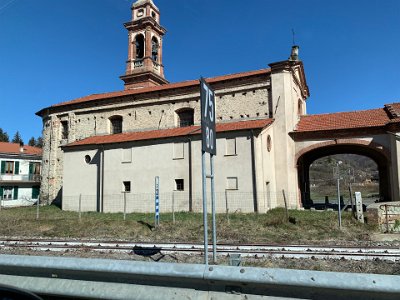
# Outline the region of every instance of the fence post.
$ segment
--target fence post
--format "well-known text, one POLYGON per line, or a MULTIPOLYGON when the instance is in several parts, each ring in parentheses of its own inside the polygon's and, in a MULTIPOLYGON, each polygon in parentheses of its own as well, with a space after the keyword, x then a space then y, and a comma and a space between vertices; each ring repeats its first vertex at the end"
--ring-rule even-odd
POLYGON ((125 222, 126 218, 126 192, 124 191, 123 193, 124 197, 123 195, 124 199, 124 206, 123 219, 125 222))
POLYGON ((227 221, 230 226, 229 210, 228 203, 228 192, 225 188, 225 195, 226 211, 227 221))
POLYGON ((386 203, 385 205, 386 221, 387 234, 388 232, 389 234, 389 223, 388 210, 388 206, 386 203))
POLYGON ((81 221, 81 193, 79 196, 79 210, 78 214, 79 218, 79 221, 81 221))
POLYGON ((37 203, 36 216, 36 220, 39 220, 39 209, 40 197, 38 197, 37 203))
POLYGON ((285 211, 286 221, 290 220, 289 219, 288 211, 288 207, 285 193, 285 192, 284 188, 282 191, 283 195, 283 198, 285 206, 285 211))
POLYGON ((172 212, 173 224, 175 224, 175 194, 176 193, 172 192, 172 212))

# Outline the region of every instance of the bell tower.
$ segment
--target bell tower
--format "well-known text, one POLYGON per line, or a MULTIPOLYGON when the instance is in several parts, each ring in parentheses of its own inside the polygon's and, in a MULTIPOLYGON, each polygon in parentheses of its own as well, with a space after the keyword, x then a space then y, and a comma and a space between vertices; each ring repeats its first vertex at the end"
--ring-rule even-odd
POLYGON ((128 31, 128 58, 126 66, 126 74, 120 77, 124 81, 125 89, 135 89, 160 85, 168 83, 164 76, 164 67, 162 63, 162 39, 167 30, 160 25, 160 12, 153 2, 153 0, 137 0, 132 6, 132 21, 123 24, 128 31))

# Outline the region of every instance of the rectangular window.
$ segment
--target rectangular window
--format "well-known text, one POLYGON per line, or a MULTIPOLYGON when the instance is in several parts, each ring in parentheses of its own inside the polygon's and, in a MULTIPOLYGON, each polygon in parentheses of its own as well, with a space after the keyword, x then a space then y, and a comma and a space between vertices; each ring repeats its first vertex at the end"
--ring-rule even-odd
POLYGON ((126 149, 122 149, 122 163, 131 163, 132 161, 132 148, 124 148, 126 149))
POLYGON ((173 146, 173 159, 184 159, 184 143, 174 143, 173 146))
POLYGON ((3 187, 3 190, 2 199, 6 200, 10 200, 13 199, 13 187, 8 186, 4 186, 6 187, 3 187))
POLYGON ((238 190, 238 178, 236 177, 227 177, 226 184, 226 189, 229 190, 238 190))
POLYGON ((122 133, 122 122, 123 120, 121 116, 115 116, 111 118, 110 119, 110 133, 113 134, 117 134, 122 133))
POLYGON ((184 179, 175 179, 175 190, 178 191, 184 191, 184 179))
POLYGON ((69 134, 68 125, 68 121, 61 121, 61 139, 68 139, 68 132, 69 134))
POLYGON ((227 138, 225 141, 225 145, 226 149, 225 154, 226 156, 235 155, 237 154, 236 149, 236 138, 227 138))
POLYGON ((14 174, 14 162, 12 161, 7 161, 5 163, 5 167, 3 175, 4 174, 14 174))
POLYGON ((40 163, 38 162, 30 162, 29 165, 29 180, 32 181, 40 181, 40 163))
POLYGON ((124 181, 123 184, 124 188, 124 192, 131 192, 131 182, 129 181, 124 181))

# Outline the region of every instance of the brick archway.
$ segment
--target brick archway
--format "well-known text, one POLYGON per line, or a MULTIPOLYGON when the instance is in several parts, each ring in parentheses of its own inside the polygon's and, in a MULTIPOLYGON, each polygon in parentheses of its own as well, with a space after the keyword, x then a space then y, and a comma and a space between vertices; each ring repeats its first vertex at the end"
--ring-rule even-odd
POLYGON ((391 200, 390 197, 390 176, 389 172, 390 160, 390 152, 382 145, 375 142, 358 139, 338 139, 330 141, 320 142, 308 146, 298 151, 295 157, 295 162, 298 169, 298 182, 301 195, 301 200, 304 207, 309 207, 312 203, 310 192, 310 184, 309 171, 311 163, 320 158, 331 155, 340 154, 355 154, 365 156, 375 161, 378 167, 380 183, 379 184, 379 190, 380 198, 387 201, 391 200))

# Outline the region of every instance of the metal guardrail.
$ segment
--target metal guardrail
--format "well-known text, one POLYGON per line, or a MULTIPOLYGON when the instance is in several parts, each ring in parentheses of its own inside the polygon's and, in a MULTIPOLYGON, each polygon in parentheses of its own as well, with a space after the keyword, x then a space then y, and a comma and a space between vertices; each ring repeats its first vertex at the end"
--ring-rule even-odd
POLYGON ((48 257, 0 255, 0 284, 6 284, 29 290, 42 296, 83 298, 88 299, 204 299, 267 299, 264 297, 283 297, 293 299, 350 299, 354 300, 383 299, 400 299, 399 277, 391 275, 358 274, 295 270, 221 266, 210 266, 190 264, 156 263, 114 260, 48 257))

